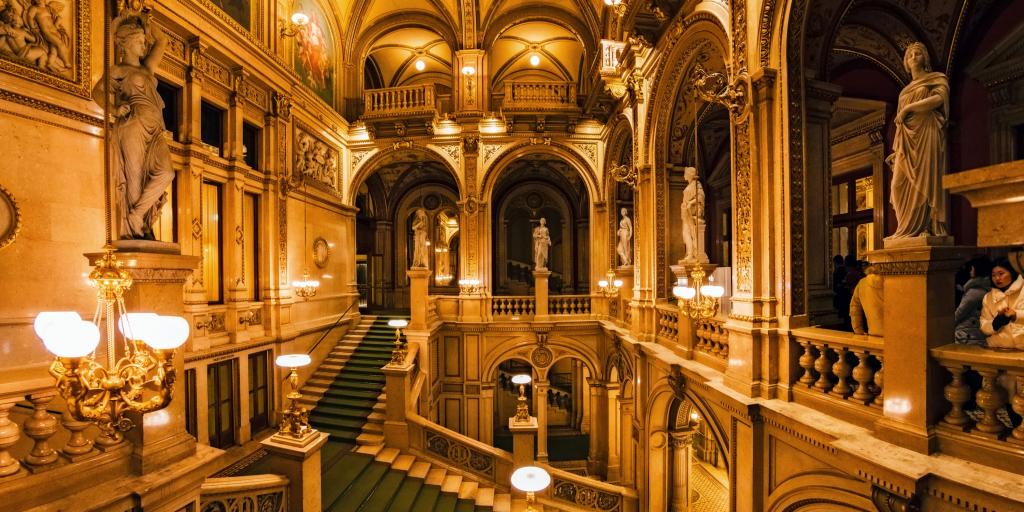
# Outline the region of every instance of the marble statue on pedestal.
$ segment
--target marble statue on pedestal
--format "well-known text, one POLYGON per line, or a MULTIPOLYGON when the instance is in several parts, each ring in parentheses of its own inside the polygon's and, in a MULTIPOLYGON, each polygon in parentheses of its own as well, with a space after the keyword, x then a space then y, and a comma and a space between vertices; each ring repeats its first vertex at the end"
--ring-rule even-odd
MULTIPOLYGON (((156 24, 150 22, 148 15, 129 14, 113 20, 117 62, 108 70, 110 89, 110 112, 116 119, 109 134, 111 166, 114 175, 118 239, 154 239, 152 226, 167 198, 165 191, 174 179, 169 150, 164 134, 165 129, 162 113, 164 104, 157 91, 157 80, 154 73, 162 58, 167 46, 167 38, 156 24)), ((105 79, 101 78, 94 88, 92 97, 101 105, 105 105, 105 79)))
POLYGON ((895 121, 896 127, 892 153, 886 160, 893 170, 891 200, 897 219, 897 228, 891 239, 925 236, 946 236, 945 215, 945 193, 942 187, 942 177, 947 169, 946 138, 946 127, 949 109, 949 84, 945 74, 931 70, 928 52, 923 43, 915 42, 907 47, 904 57, 904 66, 913 79, 900 93, 895 121))
POLYGON ((709 261, 704 245, 706 225, 704 217, 705 201, 705 194, 697 176, 697 170, 693 167, 685 167, 684 172, 684 177, 688 184, 684 189, 681 207, 682 235, 685 249, 683 261, 688 262, 698 262, 705 263, 709 261))
POLYGON ((546 226, 546 218, 540 218, 538 226, 534 228, 532 236, 534 245, 533 252, 534 256, 535 270, 547 270, 548 255, 549 247, 552 244, 549 231, 546 226))
POLYGON ((621 266, 630 266, 632 263, 632 247, 633 225, 626 208, 621 208, 621 218, 617 234, 619 239, 616 250, 620 260, 621 266))
POLYGON ((429 222, 425 210, 421 208, 415 209, 414 218, 412 223, 413 237, 413 246, 414 250, 413 255, 412 267, 419 267, 426 268, 429 266, 428 255, 428 226, 429 222))

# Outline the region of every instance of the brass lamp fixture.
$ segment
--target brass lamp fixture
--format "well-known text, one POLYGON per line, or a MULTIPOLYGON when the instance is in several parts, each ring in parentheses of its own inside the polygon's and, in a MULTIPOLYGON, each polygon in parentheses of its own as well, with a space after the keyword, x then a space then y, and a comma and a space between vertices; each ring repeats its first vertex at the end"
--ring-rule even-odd
POLYGON ((275 360, 275 364, 280 367, 290 369, 288 380, 292 391, 285 396, 290 401, 288 409, 282 411, 282 420, 278 430, 279 437, 295 439, 302 439, 316 431, 308 424, 308 411, 297 403, 302 396, 298 389, 298 368, 306 366, 312 361, 308 354, 288 354, 279 356, 275 360))
POLYGON ((481 291, 481 283, 479 279, 473 279, 463 278, 458 281, 460 289, 460 294, 467 295, 475 295, 481 291))
POLYGON ((598 283, 601 293, 608 297, 616 296, 624 282, 620 279, 617 279, 613 270, 608 270, 606 274, 606 279, 599 280, 598 283))
POLYGON ((681 283, 673 288, 673 293, 679 300, 680 309, 683 314, 695 320, 712 318, 717 314, 719 306, 719 299, 724 295, 724 288, 713 284, 714 280, 713 276, 709 277, 709 284, 704 285, 705 271, 699 265, 692 269, 691 274, 695 287, 690 287, 686 278, 681 279, 681 283))
POLYGON ((518 385, 518 389, 519 395, 517 399, 516 412, 514 418, 514 423, 530 423, 530 418, 527 401, 525 394, 525 386, 531 382, 532 380, 530 376, 525 374, 519 374, 512 377, 512 383, 518 385))
POLYGON ((404 319, 392 319, 388 321, 388 326, 396 329, 395 347, 393 351, 392 358, 388 365, 399 366, 404 365, 407 353, 407 349, 402 341, 401 334, 401 329, 407 327, 408 321, 404 319))
POLYGON ((310 279, 308 268, 303 270, 302 280, 291 282, 296 295, 304 299, 308 299, 314 297, 316 294, 320 285, 318 280, 310 279))
POLYGON ((122 294, 132 285, 132 278, 122 268, 114 253, 114 248, 108 245, 90 275, 90 283, 97 288, 97 307, 92 321, 84 321, 76 312, 41 312, 34 321, 35 332, 50 352, 56 356, 48 371, 56 381, 56 387, 67 403, 69 413, 75 420, 95 423, 103 434, 96 441, 103 446, 119 443, 123 438, 123 433, 135 427, 134 422, 125 415, 129 412, 144 414, 165 408, 171 402, 176 373, 173 363, 175 352, 189 337, 189 323, 181 317, 159 315, 152 313, 126 313, 122 294), (95 349, 99 345, 101 323, 105 328, 107 362, 106 367, 95 359, 95 349), (115 329, 115 322, 124 342, 123 356, 118 359, 115 329))
POLYGON ((547 488, 551 483, 551 477, 549 473, 542 468, 534 466, 525 466, 517 469, 511 474, 511 483, 514 488, 522 492, 526 493, 527 501, 526 512, 535 512, 533 506, 535 502, 535 493, 540 492, 547 488))
POLYGON ((294 12, 290 18, 290 23, 286 26, 281 28, 280 32, 282 37, 294 37, 304 30, 307 25, 309 24, 310 20, 309 16, 302 12, 294 12))

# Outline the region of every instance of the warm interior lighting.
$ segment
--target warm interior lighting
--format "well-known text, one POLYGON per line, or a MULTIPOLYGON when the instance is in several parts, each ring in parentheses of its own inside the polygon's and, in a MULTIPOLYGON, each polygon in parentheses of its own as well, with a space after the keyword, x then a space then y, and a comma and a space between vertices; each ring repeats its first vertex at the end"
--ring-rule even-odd
POLYGON ((694 319, 705 319, 713 317, 718 312, 719 300, 724 294, 724 288, 713 284, 714 280, 712 275, 708 280, 709 284, 704 285, 705 270, 699 266, 690 269, 690 274, 695 284, 690 286, 687 278, 680 279, 679 284, 673 288, 673 293, 679 300, 679 304, 682 314, 694 319))
POLYGON ((303 367, 311 363, 311 357, 306 354, 288 354, 279 356, 275 360, 275 364, 280 367, 287 368, 294 368, 303 367))
POLYGON ((512 377, 512 382, 517 385, 524 385, 529 384, 532 380, 531 376, 526 374, 518 374, 512 377))
POLYGON ((289 400, 289 406, 282 413, 282 419, 277 435, 284 439, 309 439, 309 435, 316 432, 308 423, 308 411, 296 402, 303 396, 298 391, 298 374, 297 369, 311 363, 311 357, 306 354, 299 353, 280 355, 275 360, 275 364, 280 367, 290 369, 287 377, 291 390, 285 397, 289 400))
POLYGON ((621 4, 622 0, 604 0, 605 5, 612 6, 617 6, 621 4))
POLYGON ((511 476, 511 483, 514 488, 527 494, 527 511, 533 511, 532 505, 535 500, 534 494, 547 488, 551 482, 551 478, 547 471, 542 468, 534 466, 525 466, 515 470, 511 476))
POLYGON ((606 278, 599 280, 598 285, 600 290, 605 296, 610 297, 617 295, 624 282, 620 279, 616 278, 614 271, 609 269, 606 274, 606 278))
POLYGON ((302 12, 294 12, 291 17, 291 22, 292 24, 300 27, 308 24, 310 20, 309 16, 302 12))
POLYGON ((529 58, 529 61, 530 65, 535 67, 539 65, 540 63, 540 56, 536 54, 532 54, 529 58))
POLYGON ((388 326, 394 328, 404 328, 408 326, 408 321, 404 319, 392 319, 388 321, 388 326))
POLYGON ((401 329, 402 329, 408 326, 408 321, 404 319, 390 319, 388 322, 388 326, 396 329, 396 337, 391 361, 387 364, 391 365, 402 366, 405 362, 405 357, 407 353, 407 349, 402 342, 401 333, 401 329))
POLYGON ((424 61, 421 59, 417 59, 414 64, 415 67, 417 71, 422 71, 424 70, 426 65, 424 61))
POLYGON ((475 74, 476 70, 474 66, 470 65, 466 65, 461 68, 461 70, 462 74, 468 76, 472 76, 475 74))

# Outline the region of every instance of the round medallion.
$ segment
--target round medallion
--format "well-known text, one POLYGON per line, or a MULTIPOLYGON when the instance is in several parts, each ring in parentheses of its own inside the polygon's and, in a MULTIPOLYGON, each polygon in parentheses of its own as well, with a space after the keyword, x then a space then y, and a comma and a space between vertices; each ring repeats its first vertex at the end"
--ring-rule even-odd
POLYGON ((545 347, 538 347, 533 352, 531 358, 533 363, 539 367, 547 367, 552 362, 553 356, 551 350, 545 347))
POLYGON ((313 261, 316 266, 321 269, 326 267, 329 259, 330 251, 329 245, 324 238, 318 237, 313 241, 312 251, 313 261))
POLYGON ((526 203, 529 207, 534 209, 538 208, 543 205, 543 199, 540 194, 534 193, 530 193, 526 198, 526 203))
POLYGON ((20 229, 22 220, 17 203, 13 196, 7 189, 0 185, 0 249, 14 242, 20 229))
POLYGON ((424 207, 429 210, 433 210, 437 209, 440 205, 440 199, 437 195, 431 194, 425 197, 423 201, 424 207))

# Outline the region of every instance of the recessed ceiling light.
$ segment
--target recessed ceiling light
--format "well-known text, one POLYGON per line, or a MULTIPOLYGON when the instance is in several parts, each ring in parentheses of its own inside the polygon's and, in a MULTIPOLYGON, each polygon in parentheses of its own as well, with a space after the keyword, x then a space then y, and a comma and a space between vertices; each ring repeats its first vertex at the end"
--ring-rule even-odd
POLYGON ((423 71, 425 68, 425 62, 421 59, 417 59, 414 64, 417 71, 423 71))
POLYGON ((540 63, 540 59, 539 55, 535 54, 534 54, 530 56, 529 61, 530 65, 535 67, 539 65, 540 63))

